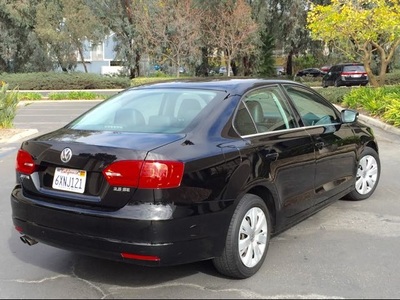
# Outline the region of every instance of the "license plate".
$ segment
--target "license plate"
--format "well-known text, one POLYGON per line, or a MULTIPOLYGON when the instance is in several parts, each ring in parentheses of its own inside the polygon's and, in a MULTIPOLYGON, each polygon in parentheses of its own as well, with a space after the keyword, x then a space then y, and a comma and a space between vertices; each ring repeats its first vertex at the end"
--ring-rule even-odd
POLYGON ((353 78, 360 78, 361 76, 361 74, 355 74, 350 76, 353 78))
POLYGON ((55 171, 54 177, 53 179, 52 188, 55 189, 73 192, 78 193, 83 193, 85 188, 86 180, 86 171, 73 169, 63 168, 57 167, 55 171))

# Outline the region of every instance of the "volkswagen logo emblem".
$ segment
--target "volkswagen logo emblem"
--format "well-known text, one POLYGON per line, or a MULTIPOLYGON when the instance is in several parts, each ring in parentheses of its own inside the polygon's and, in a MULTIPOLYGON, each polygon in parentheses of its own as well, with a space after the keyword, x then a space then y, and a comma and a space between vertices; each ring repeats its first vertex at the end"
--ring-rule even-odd
POLYGON ((61 153, 60 158, 63 163, 65 163, 69 162, 72 157, 72 150, 69 148, 64 148, 61 153))

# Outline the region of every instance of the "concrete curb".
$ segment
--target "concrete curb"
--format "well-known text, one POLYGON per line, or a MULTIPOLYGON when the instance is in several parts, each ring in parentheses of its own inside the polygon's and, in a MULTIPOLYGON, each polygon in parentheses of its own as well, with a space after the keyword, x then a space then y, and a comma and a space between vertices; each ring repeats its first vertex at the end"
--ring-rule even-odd
POLYGON ((37 129, 27 129, 23 131, 14 135, 6 141, 6 144, 12 143, 16 142, 21 139, 35 134, 39 132, 38 131, 37 129))
POLYGON ((385 123, 376 119, 363 115, 359 115, 359 119, 366 124, 375 126, 380 128, 387 132, 389 132, 400 136, 400 128, 395 127, 391 125, 385 123))

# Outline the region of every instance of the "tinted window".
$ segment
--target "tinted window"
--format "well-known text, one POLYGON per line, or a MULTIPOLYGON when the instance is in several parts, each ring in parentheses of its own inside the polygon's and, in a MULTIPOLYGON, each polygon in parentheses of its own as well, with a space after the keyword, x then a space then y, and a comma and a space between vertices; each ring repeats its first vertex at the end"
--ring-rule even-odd
POLYGON ((339 120, 335 110, 322 98, 317 94, 313 92, 303 88, 295 86, 285 85, 285 89, 291 98, 294 104, 300 115, 305 126, 311 126, 331 124, 337 123, 339 120))
POLYGON ((191 123, 212 100, 217 98, 222 92, 189 89, 137 89, 127 91, 117 95, 97 106, 81 117, 70 124, 70 128, 84 130, 107 130, 133 132, 174 133, 184 131, 187 126, 191 123))

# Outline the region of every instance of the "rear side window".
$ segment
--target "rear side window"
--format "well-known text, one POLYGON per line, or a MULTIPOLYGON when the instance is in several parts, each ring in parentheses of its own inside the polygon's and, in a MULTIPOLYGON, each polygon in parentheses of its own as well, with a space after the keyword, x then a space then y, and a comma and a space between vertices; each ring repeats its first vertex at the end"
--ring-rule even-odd
POLYGON ((218 91, 187 89, 178 89, 145 89, 129 90, 117 95, 102 103, 71 123, 69 127, 74 129, 87 130, 103 130, 146 133, 175 133, 184 131, 187 127, 203 110, 207 106, 215 99, 223 96, 223 92, 218 91))

